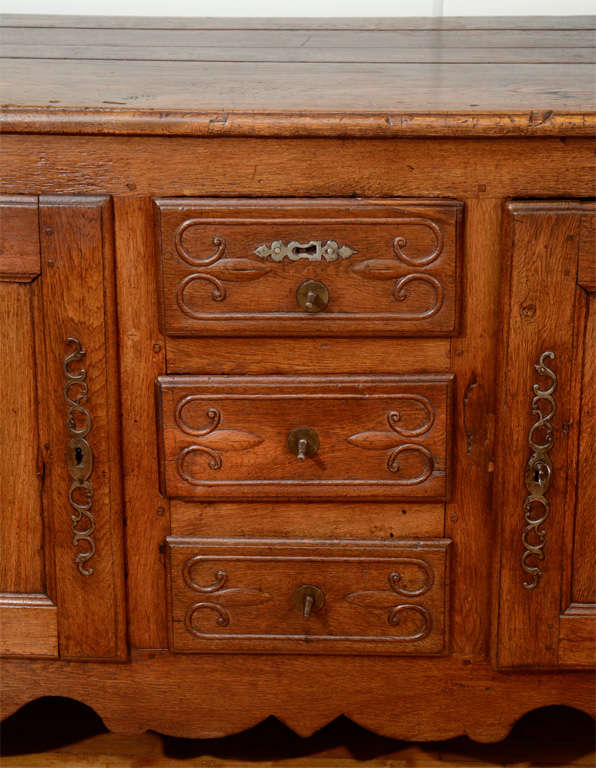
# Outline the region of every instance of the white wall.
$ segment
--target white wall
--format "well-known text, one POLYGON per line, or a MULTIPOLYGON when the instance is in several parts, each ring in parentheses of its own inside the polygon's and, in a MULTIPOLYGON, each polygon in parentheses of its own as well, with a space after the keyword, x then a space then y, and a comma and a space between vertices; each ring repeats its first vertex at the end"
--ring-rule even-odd
POLYGON ((67 14, 163 16, 307 16, 439 16, 472 15, 476 16, 495 15, 567 15, 596 13, 596 0, 391 0, 39 0, 0 0, 0 12, 5 13, 67 14))

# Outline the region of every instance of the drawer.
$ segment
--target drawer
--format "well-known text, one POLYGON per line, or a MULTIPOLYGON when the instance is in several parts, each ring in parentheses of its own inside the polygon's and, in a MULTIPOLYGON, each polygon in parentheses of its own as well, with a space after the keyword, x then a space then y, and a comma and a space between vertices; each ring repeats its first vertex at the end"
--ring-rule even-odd
POLYGON ((162 481, 166 496, 184 498, 260 500, 269 498, 304 499, 343 499, 348 495, 353 499, 411 499, 444 500, 448 494, 450 423, 452 375, 437 375, 357 377, 233 377, 167 376, 158 378, 157 385, 162 481))
POLYGON ((419 654, 440 654, 445 652, 448 587, 448 564, 449 540, 411 541, 302 541, 169 538, 168 543, 168 568, 170 583, 171 650, 181 652, 245 651, 260 652, 419 654))
POLYGON ((416 200, 266 200, 163 199, 155 201, 161 270, 161 308, 163 331, 172 335, 248 335, 451 336, 457 329, 460 235, 463 204, 456 201, 416 200))

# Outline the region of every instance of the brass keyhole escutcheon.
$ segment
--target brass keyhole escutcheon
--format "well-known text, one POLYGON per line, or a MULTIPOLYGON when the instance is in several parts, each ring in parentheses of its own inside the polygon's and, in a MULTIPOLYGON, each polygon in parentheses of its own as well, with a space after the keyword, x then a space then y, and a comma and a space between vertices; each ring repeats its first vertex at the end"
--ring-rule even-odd
POLYGON ((300 427, 293 430, 289 433, 287 441, 290 451, 301 461, 303 461, 317 452, 319 447, 319 439, 318 434, 314 430, 307 427, 300 427))
POLYGON ((71 478, 75 480, 84 481, 88 479, 91 474, 93 466, 93 456, 88 442, 84 438, 78 437, 74 437, 67 443, 66 454, 66 462, 68 471, 71 478))
POLYGON ((294 607, 301 612, 304 618, 307 619, 313 614, 321 610, 325 603, 325 594, 319 587, 312 585, 301 585, 294 594, 292 600, 294 607))
POLYGON ((321 282, 309 279, 303 282, 298 288, 296 292, 296 297, 298 305, 304 310, 309 313, 316 313, 322 311, 327 307, 329 299, 329 292, 327 286, 321 282))

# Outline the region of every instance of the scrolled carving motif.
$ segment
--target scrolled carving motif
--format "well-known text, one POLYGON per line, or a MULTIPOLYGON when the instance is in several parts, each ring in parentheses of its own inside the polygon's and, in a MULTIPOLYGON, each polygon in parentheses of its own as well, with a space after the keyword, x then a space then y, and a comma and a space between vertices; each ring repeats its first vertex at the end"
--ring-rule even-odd
POLYGON ((223 606, 214 602, 199 602, 191 605, 187 611, 185 618, 185 626, 188 632, 199 637, 206 633, 201 632, 195 628, 194 620, 197 613, 202 610, 212 610, 216 615, 216 625, 221 626, 228 626, 230 623, 230 614, 223 606))
POLYGON ((195 258, 188 251, 183 242, 183 236, 188 229, 203 222, 199 219, 191 219, 182 223, 175 232, 175 249, 179 258, 196 270, 183 278, 178 285, 176 292, 176 299, 178 306, 182 312, 191 317, 200 317, 201 313, 197 312, 190 307, 186 300, 186 292, 189 286, 198 281, 208 282, 214 287, 210 297, 214 301, 223 301, 226 297, 226 288, 223 280, 235 282, 243 282, 257 280, 269 272, 269 267, 250 259, 225 257, 226 251, 226 240, 218 236, 213 236, 213 243, 215 250, 211 255, 201 258, 195 258))
POLYGON ((418 568, 423 572, 424 579, 422 585, 415 589, 410 589, 405 586, 401 571, 394 571, 389 575, 388 580, 391 589, 398 594, 406 597, 421 596, 430 590, 434 584, 434 573, 431 567, 427 561, 417 558, 395 558, 394 562, 418 568))
POLYGON ((246 607, 264 604, 271 600, 271 595, 259 589, 241 587, 231 588, 225 588, 228 580, 228 573, 224 570, 220 569, 215 572, 215 582, 207 585, 200 585, 193 577, 193 568, 201 564, 204 559, 202 555, 196 555, 185 562, 182 571, 184 582, 188 588, 205 596, 202 600, 191 604, 187 609, 185 615, 185 627, 188 632, 198 637, 208 637, 210 633, 202 630, 197 626, 197 616, 204 611, 211 611, 216 615, 215 624, 219 627, 224 627, 230 624, 231 616, 226 604, 237 607, 246 607), (216 598, 208 601, 207 596, 216 598))
POLYGON ((404 597, 421 597, 430 591, 434 584, 434 574, 430 565, 424 560, 417 558, 397 558, 394 562, 402 564, 406 567, 411 566, 422 572, 422 584, 414 589, 408 588, 403 582, 403 577, 400 571, 391 572, 387 578, 389 586, 389 590, 370 590, 351 593, 345 596, 346 601, 369 610, 380 610, 387 609, 387 623, 392 626, 397 626, 408 611, 415 613, 422 618, 422 626, 414 633, 398 636, 397 639, 405 641, 418 641, 428 636, 432 629, 432 615, 425 607, 416 603, 396 603, 396 595, 404 597))
MULTIPOLYGON (((194 319, 202 319, 205 314, 204 307, 197 308, 196 303, 203 300, 191 287, 201 282, 211 288, 207 296, 212 302, 223 302, 227 297, 227 282, 252 281, 259 280, 282 262, 332 263, 346 261, 359 252, 353 247, 335 240, 276 240, 258 245, 252 253, 259 258, 238 258, 228 256, 226 240, 217 233, 212 239, 214 251, 206 256, 196 256, 191 253, 193 248, 185 238, 186 233, 194 227, 205 227, 205 219, 191 218, 182 222, 175 231, 174 246, 177 257, 193 270, 180 278, 176 288, 176 303, 181 312, 194 319)), ((439 224, 429 218, 414 216, 391 220, 399 232, 391 242, 392 254, 386 258, 372 258, 359 261, 350 265, 352 273, 364 279, 393 281, 391 295, 394 301, 403 305, 391 314, 401 321, 424 321, 436 315, 443 309, 448 291, 440 274, 430 274, 426 271, 442 256, 445 245, 445 236, 439 224), (408 245, 408 237, 401 233, 411 227, 430 231, 434 242, 420 255, 413 255, 408 245)))
POLYGON ((195 581, 192 574, 192 570, 195 564, 199 564, 203 558, 199 556, 188 559, 183 568, 183 579, 187 587, 202 594, 210 594, 216 592, 224 587, 227 582, 228 576, 226 570, 217 570, 214 575, 215 579, 214 583, 207 585, 201 585, 195 581))
POLYGON ((544 389, 537 383, 533 384, 532 415, 537 418, 530 428, 528 438, 529 445, 532 452, 526 466, 525 475, 525 482, 528 493, 523 505, 524 517, 526 524, 522 531, 523 552, 522 557, 522 569, 529 577, 522 585, 530 591, 536 588, 543 573, 538 563, 545 559, 544 548, 547 533, 543 526, 550 513, 550 504, 547 494, 551 482, 553 467, 549 454, 554 442, 552 419, 556 412, 556 404, 554 395, 557 385, 557 375, 546 365, 546 360, 555 360, 554 352, 547 350, 541 354, 534 367, 538 375, 549 379, 549 383, 544 389))
POLYGON ((391 450, 386 459, 386 467, 389 472, 397 473, 402 469, 398 458, 402 454, 408 452, 415 453, 423 458, 423 468, 419 475, 412 478, 401 478, 396 481, 404 485, 411 485, 423 483, 431 476, 435 464, 433 454, 424 446, 418 443, 411 442, 396 444, 396 435, 409 438, 422 436, 432 428, 435 420, 434 408, 428 399, 424 396, 412 394, 413 395, 396 395, 396 399, 403 399, 418 403, 422 406, 425 417, 421 424, 413 428, 405 428, 401 424, 402 415, 400 411, 391 411, 386 414, 387 423, 391 431, 379 431, 371 430, 352 435, 347 438, 347 442, 356 447, 367 450, 380 450, 390 448, 391 450))
POLYGON ((430 219, 419 217, 397 219, 398 224, 422 226, 430 229, 434 236, 435 240, 435 245, 431 253, 424 257, 413 258, 405 253, 403 249, 407 246, 407 238, 399 234, 393 241, 393 248, 396 255, 402 262, 410 266, 419 267, 424 267, 429 265, 435 261, 441 254, 444 246, 444 239, 442 231, 436 223, 430 219))
POLYGON ((426 418, 421 425, 412 429, 405 428, 401 424, 403 414, 399 411, 390 411, 387 415, 388 424, 393 431, 400 435, 408 437, 421 436, 430 430, 434 424, 436 416, 434 409, 430 401, 425 396, 414 394, 396 394, 393 399, 398 400, 404 400, 418 403, 422 408, 425 414, 426 418))
POLYGON ((184 409, 191 403, 201 399, 191 395, 181 399, 176 406, 174 416, 175 422, 181 431, 193 437, 200 437, 201 441, 185 447, 178 453, 176 461, 178 474, 188 483, 196 485, 201 484, 201 480, 190 475, 185 468, 186 461, 189 455, 200 453, 209 457, 208 465, 211 470, 219 470, 223 465, 221 452, 247 450, 263 442, 263 437, 247 431, 219 429, 222 417, 219 409, 212 407, 207 407, 206 414, 208 424, 204 427, 194 427, 184 419, 184 409))
POLYGON ((209 434, 215 430, 219 425, 221 421, 221 413, 218 409, 210 407, 206 410, 206 415, 209 422, 206 427, 197 428, 193 427, 184 419, 183 412, 186 407, 198 398, 193 396, 189 396, 180 400, 177 404, 175 410, 175 423, 181 430, 187 434, 195 436, 204 436, 209 434))
POLYGON ((199 445, 192 445, 186 447, 180 451, 177 457, 177 470, 180 476, 187 482, 195 485, 201 482, 192 476, 186 471, 185 466, 186 460, 189 455, 198 453, 207 455, 209 458, 208 465, 211 470, 220 470, 223 464, 221 454, 217 451, 207 446, 199 445))
POLYGON ((70 369, 71 363, 82 360, 86 354, 78 338, 70 337, 65 342, 74 349, 65 358, 62 365, 65 378, 63 391, 68 407, 66 418, 66 429, 70 438, 66 450, 66 462, 71 481, 67 499, 74 511, 72 515, 73 547, 82 549, 76 553, 74 560, 80 573, 85 576, 91 575, 95 569, 86 565, 96 552, 94 536, 96 524, 92 509, 94 489, 89 479, 93 469, 93 457, 92 450, 87 438, 92 426, 90 413, 83 405, 88 396, 87 369, 81 368, 75 372, 70 369))
POLYGON ((434 302, 428 309, 420 312, 404 313, 400 315, 401 319, 427 319, 438 313, 443 306, 445 294, 443 285, 438 279, 433 276, 422 273, 411 273, 396 281, 392 293, 396 301, 406 301, 409 295, 407 287, 416 282, 426 284, 430 286, 434 292, 434 302))
POLYGON ((407 443, 396 447, 389 455, 386 462, 387 469, 395 474, 402 470, 398 458, 402 453, 411 452, 423 457, 424 462, 424 466, 421 472, 415 477, 399 480, 400 484, 407 485, 416 485, 424 482, 431 476, 434 469, 434 458, 431 452, 424 446, 413 443, 407 443))
POLYGON ((417 320, 430 318, 441 310, 445 299, 445 290, 442 282, 433 275, 418 271, 404 274, 402 264, 419 270, 427 267, 434 263, 442 253, 444 245, 444 237, 440 228, 434 221, 421 217, 397 219, 396 224, 420 226, 430 229, 433 234, 435 242, 432 251, 425 256, 414 258, 404 251, 407 245, 407 238, 402 235, 396 236, 393 241, 394 258, 375 258, 362 261, 352 266, 352 272, 365 279, 382 280, 395 280, 392 292, 395 301, 403 302, 410 298, 408 288, 414 284, 423 284, 429 286, 433 293, 433 301, 427 309, 409 312, 398 313, 401 320, 417 320))
POLYGON ((432 629, 432 616, 428 610, 423 606, 415 604, 401 604, 392 608, 388 617, 388 623, 392 626, 397 626, 408 611, 416 614, 422 618, 422 625, 418 632, 407 635, 398 636, 398 639, 406 641, 418 641, 427 637, 430 633, 432 629))

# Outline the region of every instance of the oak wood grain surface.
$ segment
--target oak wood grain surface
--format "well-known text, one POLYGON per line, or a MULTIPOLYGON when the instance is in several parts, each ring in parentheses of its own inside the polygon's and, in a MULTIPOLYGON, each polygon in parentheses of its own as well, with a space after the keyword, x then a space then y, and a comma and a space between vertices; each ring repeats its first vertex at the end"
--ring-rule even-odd
MULTIPOLYGON (((215 126, 212 138, 193 139, 189 136, 131 137, 119 136, 62 136, 5 134, 1 140, 3 160, 0 189, 4 194, 14 194, 15 188, 24 194, 109 194, 120 197, 159 196, 234 197, 431 197, 459 199, 533 197, 538 189, 543 197, 592 197, 596 162, 594 138, 502 138, 498 141, 482 138, 471 141, 449 138, 403 139, 358 139, 357 128, 350 139, 273 139, 219 137, 215 126)), ((308 125, 300 127, 308 136, 308 125)))
POLYGON ((316 374, 355 374, 366 373, 372 369, 379 374, 409 373, 413 369, 421 373, 445 372, 449 370, 451 347, 451 339, 415 338, 359 338, 359 355, 355 356, 353 352, 353 341, 349 338, 270 338, 266 337, 259 339, 259 354, 255 356, 243 338, 218 337, 184 338, 167 337, 165 344, 167 372, 185 374, 295 374, 303 372, 305 359, 316 361, 316 374))
POLYGON ((61 45, 79 45, 88 47, 91 57, 95 47, 122 45, 131 50, 138 46, 151 51, 151 45, 157 44, 173 48, 191 46, 199 50, 204 47, 245 48, 259 49, 268 45, 270 49, 301 48, 346 49, 395 48, 434 48, 441 49, 492 48, 565 48, 570 47, 595 48, 592 30, 499 30, 498 36, 492 31, 455 31, 442 29, 437 31, 365 30, 310 30, 305 33, 289 30, 278 30, 273 36, 270 31, 254 30, 188 30, 98 29, 12 28, 0 28, 2 41, 20 47, 20 58, 29 58, 29 47, 40 45, 56 46, 59 54, 61 45))
POLYGON ((515 721, 528 711, 556 703, 592 713, 594 688, 592 671, 578 671, 571 673, 555 672, 541 675, 538 685, 535 672, 519 670, 502 675, 485 660, 457 656, 433 657, 340 656, 208 654, 176 654, 145 652, 134 654, 130 663, 115 666, 99 662, 61 662, 21 660, 3 660, 0 665, 4 688, 1 703, 4 717, 40 695, 40 679, 50 695, 72 697, 92 707, 110 730, 136 735, 148 729, 189 738, 214 738, 252 727, 273 713, 300 736, 309 736, 343 713, 363 727, 384 735, 415 740, 444 739, 465 733, 476 741, 489 742, 504 739, 515 721), (423 696, 422 691, 431 691, 433 695, 423 696))
POLYGON ((594 43, 592 19, 580 18, 571 23, 558 20, 479 20, 476 24, 459 20, 337 20, 326 28, 320 20, 222 21, 99 19, 96 25, 90 20, 7 17, 0 30, 4 50, 2 103, 6 105, 2 118, 6 130, 67 133, 184 133, 198 135, 222 131, 230 135, 297 135, 307 127, 312 135, 338 135, 359 127, 363 135, 497 135, 516 134, 591 135, 595 118, 593 104, 594 43))
POLYGON ((452 48, 440 49, 429 45, 431 41, 422 40, 421 44, 430 46, 419 48, 412 44, 402 47, 384 46, 378 47, 357 47, 346 50, 341 47, 271 47, 264 45, 251 47, 229 46, 225 40, 219 45, 195 45, 194 41, 186 45, 139 44, 135 47, 115 44, 91 46, 73 42, 58 44, 27 44, 25 49, 21 43, 2 44, 3 59, 21 59, 26 55, 28 59, 173 61, 190 61, 213 62, 221 61, 262 62, 331 63, 335 62, 348 63, 414 63, 427 64, 452 63, 468 64, 477 63, 514 63, 521 60, 525 63, 550 64, 593 63, 594 55, 591 47, 559 47, 452 48))
POLYGON ((496 516, 490 514, 493 464, 496 351, 499 332, 498 294, 494 287, 499 284, 501 272, 501 200, 474 199, 467 202, 464 263, 465 275, 462 285, 464 310, 460 337, 454 338, 451 348, 451 369, 455 376, 454 414, 452 438, 453 482, 453 495, 446 506, 445 535, 454 540, 453 555, 455 572, 462 576, 452 583, 452 638, 454 651, 472 656, 486 654, 489 648, 489 629, 483 616, 490 601, 496 516), (482 536, 477 536, 478 525, 484 531, 482 536))
POLYGON ((137 197, 125 200, 118 196, 114 199, 115 213, 116 278, 119 313, 119 334, 124 502, 127 513, 126 544, 128 595, 127 634, 133 647, 162 648, 167 646, 165 571, 162 562, 154 556, 170 531, 169 502, 159 491, 155 405, 148 393, 152 391, 155 379, 165 368, 164 340, 159 330, 156 308, 158 303, 157 264, 154 251, 152 207, 150 199, 137 197))
POLYGON ((581 226, 579 250, 578 271, 578 284, 587 291, 591 293, 596 292, 596 216, 590 217, 583 217, 581 226))
POLYGON ((87 703, 113 730, 209 737, 237 732, 273 715, 304 736, 343 714, 382 734, 413 739, 445 738, 465 733, 484 742, 502 738, 517 719, 532 709, 564 704, 593 713, 596 624, 591 446, 593 439, 594 228, 592 218, 596 161, 593 60, 595 19, 199 20, 7 17, 0 21, 4 46, 0 190, 12 199, 25 195, 25 208, 9 210, 10 282, 1 282, 3 336, 17 365, 3 371, 2 413, 10 425, 0 471, 15 509, 2 505, 0 531, 6 539, 0 617, 7 629, 0 704, 4 715, 40 696, 67 696, 87 703), (329 338, 295 310, 296 263, 274 261, 273 242, 300 243, 301 275, 325 280, 334 264, 312 266, 326 241, 355 247, 374 268, 396 246, 425 271, 433 229, 389 235, 394 225, 313 222, 312 210, 351 211, 398 205, 446 226, 449 262, 440 267, 450 317, 434 328, 363 327, 362 312, 395 310, 390 283, 379 280, 361 290, 341 272, 330 283, 332 299, 353 314, 348 330, 329 338), (73 332, 84 336, 92 428, 97 546, 88 582, 76 569, 65 462, 64 341, 73 332), (554 347, 559 381, 543 580, 534 592, 522 587, 523 508, 536 353, 554 347), (350 654, 284 653, 266 643, 297 626, 299 649, 309 648, 308 632, 369 638, 372 629, 413 634, 428 599, 434 624, 419 646, 434 656, 379 654, 365 644, 350 654), (221 233, 197 227, 180 239, 190 254, 181 273, 171 274, 161 301, 172 314, 160 328, 160 257, 172 261, 182 221, 209 217, 214 206, 225 213, 226 239, 239 206, 253 217, 224 259, 210 249, 221 233), (427 589, 402 562, 389 579, 370 551, 421 552, 434 540, 449 542, 450 568, 427 589), (432 477, 378 497, 374 487, 420 468, 414 455, 395 454, 402 437, 428 446, 434 456, 432 477), (297 586, 309 578, 328 593, 329 606, 304 620, 290 604, 297 586), (314 426, 321 437, 319 453, 301 463, 287 444, 288 430, 314 426), (247 314, 289 310, 300 335, 247 326, 247 314), (262 634, 259 648, 219 654, 220 639, 200 635, 233 632, 262 634), (203 336, 204 309, 238 314, 231 337, 203 336), (420 433, 417 401, 404 402, 404 381, 410 395, 425 389, 436 420, 420 433), (246 262, 258 248, 273 252, 264 280, 247 281, 246 262), (242 560, 270 539, 280 540, 278 561, 242 560), (190 314, 180 310, 180 283, 195 273, 190 314), (154 223, 153 199, 174 214, 161 233, 154 223), (164 436, 167 482, 160 493, 158 446, 164 436), (324 499, 303 490, 330 480, 338 486, 324 499), (407 619, 393 596, 417 603, 417 616, 407 619), (34 436, 13 459, 20 424, 34 436), (259 481, 274 481, 273 496, 264 500, 254 489, 259 481), (270 213, 303 211, 289 228, 270 213), (169 398, 158 422, 155 381, 169 398), (379 408, 380 394, 389 396, 391 414, 379 408), (218 561, 203 559, 216 540, 218 561), (356 498, 353 481, 369 483, 356 498))
POLYGON ((41 273, 40 261, 38 213, 38 205, 37 198, 24 196, 8 197, 3 196, 0 200, 0 281, 9 281, 30 282, 41 273))
POLYGON ((587 309, 588 315, 585 326, 585 342, 582 349, 583 355, 581 371, 580 431, 579 440, 577 482, 577 505, 573 543, 573 555, 574 561, 571 591, 571 600, 576 603, 596 603, 596 574, 593 569, 584 567, 586 563, 596 563, 596 531, 593 523, 594 503, 596 499, 596 479, 593 471, 591 471, 592 461, 591 453, 596 442, 596 406, 594 394, 596 390, 596 298, 591 294, 587 309))
POLYGON ((2 423, 0 434, 0 464, 12 467, 12 472, 3 472, 0 476, 0 592, 11 593, 43 593, 45 586, 41 495, 41 467, 38 425, 35 334, 32 306, 32 286, 27 284, 0 282, 0 325, 2 336, 0 359, 0 404, 2 423))
POLYGON ((388 540, 420 536, 436 538, 444 535, 444 504, 432 504, 351 502, 347 508, 333 503, 318 503, 314 509, 302 502, 240 503, 206 503, 171 500, 171 532, 177 536, 199 536, 282 538, 307 539, 311 534, 315 517, 317 535, 323 538, 351 538, 363 539, 370 536, 378 540, 388 540))
POLYGON ((160 16, 155 17, 84 15, 0 14, 0 27, 15 28, 37 27, 67 29, 158 29, 273 30, 319 30, 488 30, 492 29, 509 30, 585 30, 596 29, 596 21, 593 15, 549 16, 515 16, 407 17, 322 17, 238 17, 234 18, 195 16, 174 17, 160 16))
POLYGON ((58 657, 58 641, 57 608, 48 597, 42 594, 12 594, 0 594, 0 652, 1 656, 46 657, 58 657))

